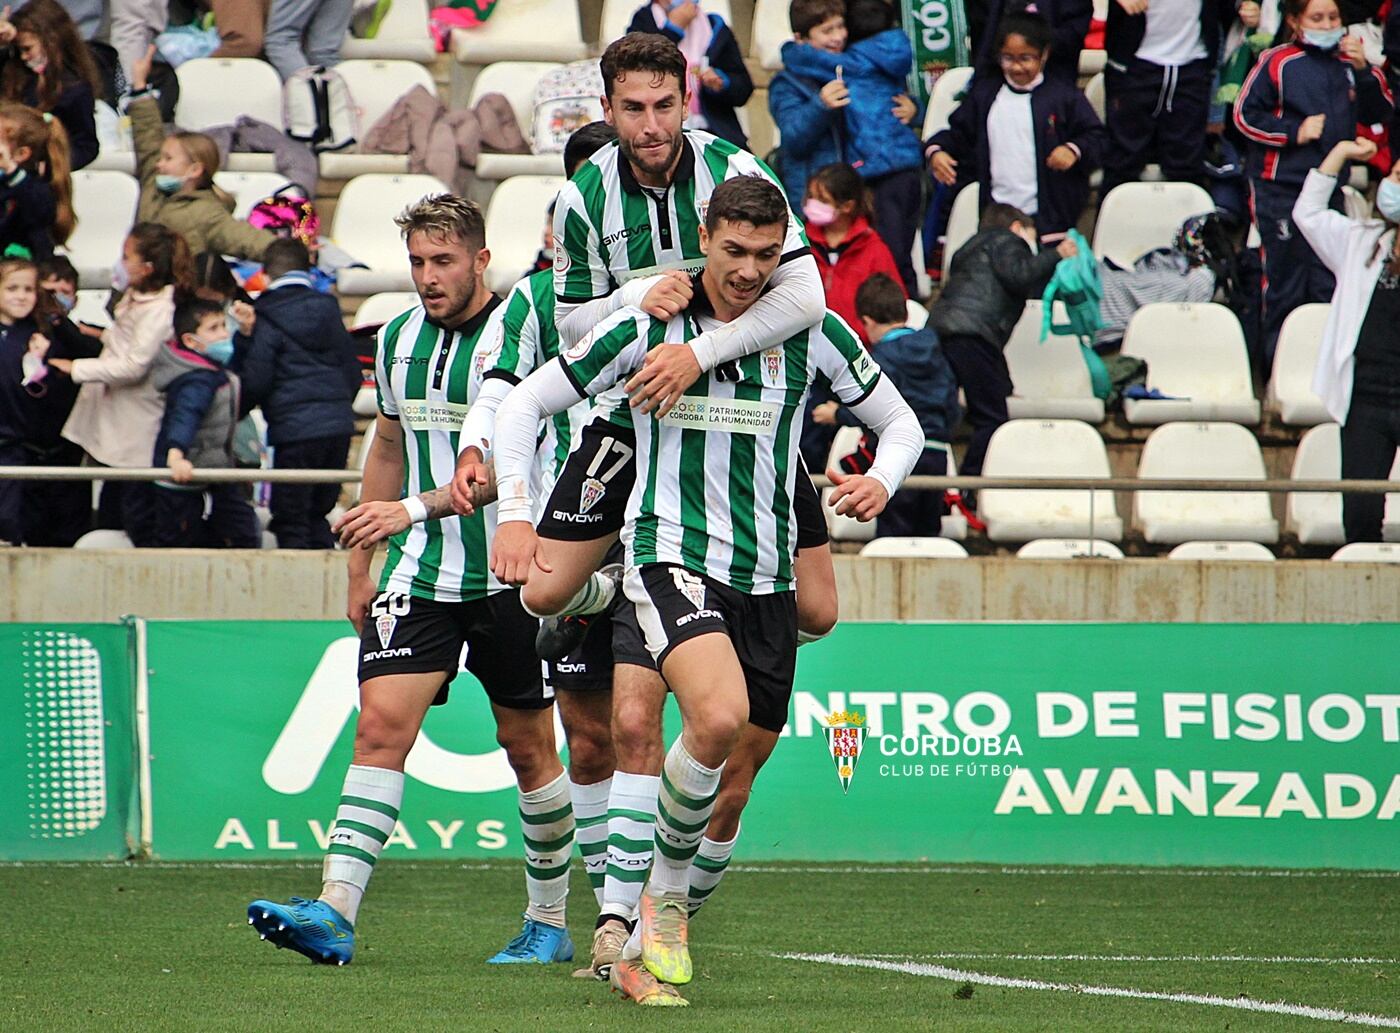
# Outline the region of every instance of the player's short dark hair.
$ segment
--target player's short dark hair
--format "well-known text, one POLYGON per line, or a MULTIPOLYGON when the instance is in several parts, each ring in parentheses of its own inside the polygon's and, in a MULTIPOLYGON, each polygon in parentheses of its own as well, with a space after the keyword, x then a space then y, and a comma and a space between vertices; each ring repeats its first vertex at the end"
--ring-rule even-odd
POLYGON ((595 121, 581 127, 570 135, 565 145, 563 159, 566 175, 572 176, 575 171, 597 151, 618 138, 616 129, 604 121, 595 121))
POLYGON ((857 314, 879 324, 905 323, 907 316, 906 300, 902 287, 886 274, 876 273, 867 278, 857 290, 855 301, 857 314))
POLYGON ((76 287, 79 282, 79 274, 69 259, 63 255, 54 255, 37 263, 37 274, 40 282, 49 279, 56 279, 60 281, 72 283, 76 287))
POLYGON ((611 100, 615 83, 622 81, 628 73, 638 72, 649 73, 658 85, 662 85, 667 76, 674 76, 681 93, 685 91, 687 64, 685 56, 671 39, 658 33, 646 32, 634 32, 617 39, 606 48, 600 60, 600 69, 603 79, 605 96, 611 100))
POLYGON ((177 340, 183 341, 184 335, 197 333, 200 324, 210 315, 223 315, 224 310, 223 305, 216 301, 191 294, 185 296, 176 306, 173 319, 173 327, 177 340))
POLYGON ((995 39, 996 51, 1000 50, 1010 35, 1020 35, 1034 48, 1043 52, 1050 46, 1053 38, 1051 28, 1045 17, 1038 13, 1030 11, 1017 11, 1005 16, 998 27, 995 39))
POLYGON ((264 253, 263 261, 264 271, 270 281, 290 272, 311 270, 311 262, 309 252, 304 243, 295 237, 278 239, 269 244, 264 253))
POLYGON ((713 235, 721 221, 736 223, 749 223, 757 228, 781 223, 785 225, 791 215, 784 193, 768 179, 757 175, 739 175, 726 180, 715 187, 711 195, 705 219, 706 230, 713 235))
POLYGON ((805 37, 815 28, 833 17, 844 16, 846 9, 844 0, 792 0, 789 9, 789 19, 792 30, 795 34, 805 37))
POLYGON ((988 205, 982 214, 979 224, 979 230, 1008 229, 1015 223, 1019 223, 1024 226, 1034 227, 1034 219, 1019 209, 1008 204, 994 202, 988 205))

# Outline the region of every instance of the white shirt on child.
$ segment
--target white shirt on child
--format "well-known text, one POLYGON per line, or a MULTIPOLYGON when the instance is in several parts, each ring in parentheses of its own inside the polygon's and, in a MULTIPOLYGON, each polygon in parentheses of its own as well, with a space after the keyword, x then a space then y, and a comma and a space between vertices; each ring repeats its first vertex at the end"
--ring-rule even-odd
POLYGON ((1011 205, 1030 216, 1038 213, 1038 164, 1030 92, 1019 92, 1003 84, 989 111, 986 123, 990 161, 991 196, 993 201, 1011 205))
POLYGON ((1201 35, 1201 7, 1203 0, 1152 0, 1147 12, 1144 35, 1136 54, 1137 58, 1165 67, 1181 66, 1209 56, 1201 35))

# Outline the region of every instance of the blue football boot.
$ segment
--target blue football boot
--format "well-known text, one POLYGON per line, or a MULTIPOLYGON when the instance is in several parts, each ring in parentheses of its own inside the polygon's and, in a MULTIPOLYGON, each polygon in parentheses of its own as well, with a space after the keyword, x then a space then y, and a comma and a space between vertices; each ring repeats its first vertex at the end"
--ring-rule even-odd
POLYGON ((248 906, 248 921, 259 933, 261 938, 269 941, 279 948, 291 948, 319 964, 347 965, 354 955, 354 927, 335 909, 323 901, 292 897, 286 905, 264 900, 255 900, 248 906))
POLYGON ((567 929, 555 927, 526 918, 520 933, 487 962, 493 964, 546 964, 571 961, 574 956, 574 947, 567 929))

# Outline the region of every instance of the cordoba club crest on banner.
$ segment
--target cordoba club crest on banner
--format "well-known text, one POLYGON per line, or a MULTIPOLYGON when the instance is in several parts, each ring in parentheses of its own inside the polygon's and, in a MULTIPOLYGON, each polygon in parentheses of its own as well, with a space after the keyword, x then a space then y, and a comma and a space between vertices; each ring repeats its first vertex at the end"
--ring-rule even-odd
POLYGON ((825 728, 825 735, 829 752, 834 761, 843 793, 848 793, 868 730, 865 726, 865 717, 857 712, 837 711, 829 715, 825 728))

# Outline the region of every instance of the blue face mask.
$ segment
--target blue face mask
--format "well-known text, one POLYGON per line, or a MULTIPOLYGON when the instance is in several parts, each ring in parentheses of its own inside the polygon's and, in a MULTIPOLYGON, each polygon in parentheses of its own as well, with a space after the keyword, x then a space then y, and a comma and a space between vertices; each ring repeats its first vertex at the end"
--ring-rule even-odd
POLYGON ((1384 218, 1392 222, 1400 223, 1400 184, 1389 178, 1382 180, 1378 188, 1376 199, 1377 207, 1384 218))
POLYGON ((163 194, 167 195, 171 195, 180 190, 184 183, 184 179, 181 177, 163 174, 157 174, 155 178, 155 184, 158 191, 163 194))
POLYGON ((234 354, 234 347, 231 338, 224 338, 205 345, 204 352, 205 356, 222 365, 228 365, 234 354))
POLYGON ((1329 30, 1305 30, 1303 34, 1304 42, 1314 47, 1325 50, 1337 48, 1345 34, 1345 28, 1338 28, 1329 30))

